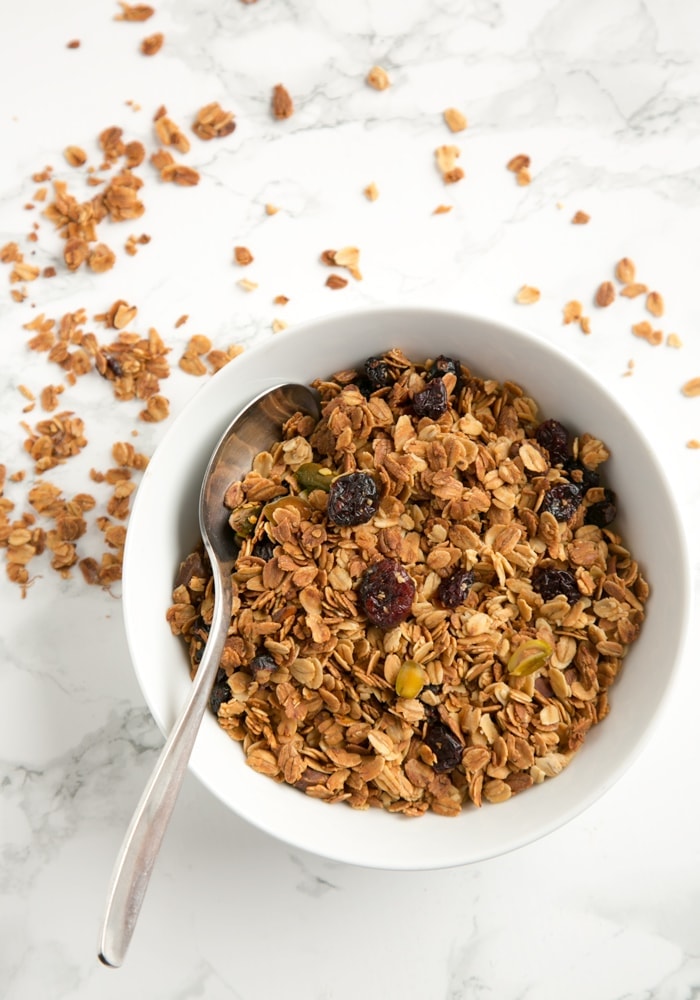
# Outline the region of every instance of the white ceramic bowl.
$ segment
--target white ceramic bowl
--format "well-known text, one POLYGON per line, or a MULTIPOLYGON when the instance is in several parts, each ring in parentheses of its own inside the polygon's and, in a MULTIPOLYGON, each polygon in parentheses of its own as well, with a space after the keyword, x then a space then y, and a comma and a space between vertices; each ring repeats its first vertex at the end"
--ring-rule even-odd
POLYGON ((328 805, 256 773, 245 764, 242 749, 221 730, 211 713, 206 714, 191 761, 191 771, 223 802, 247 821, 288 843, 334 860, 385 869, 422 869, 455 866, 498 855, 541 837, 583 811, 616 781, 641 749, 672 681, 689 615, 690 576, 682 526, 667 481, 653 452, 618 403, 579 365, 532 336, 484 319, 433 309, 383 308, 311 321, 241 356, 202 388, 168 431, 146 471, 135 500, 125 551, 123 605, 128 641, 138 681, 155 720, 164 733, 169 732, 190 685, 185 645, 171 634, 165 617, 178 564, 198 538, 197 505, 202 475, 215 442, 241 406, 262 390, 282 380, 306 382, 362 362, 365 358, 395 346, 417 361, 442 353, 460 358, 476 375, 517 381, 539 402, 543 416, 560 418, 573 432, 588 431, 605 440, 613 455, 606 467, 606 482, 620 494, 619 527, 653 588, 646 621, 611 692, 611 715, 591 732, 580 753, 563 773, 501 804, 465 809, 457 819, 431 814, 411 820, 379 810, 356 811, 342 804, 328 805))

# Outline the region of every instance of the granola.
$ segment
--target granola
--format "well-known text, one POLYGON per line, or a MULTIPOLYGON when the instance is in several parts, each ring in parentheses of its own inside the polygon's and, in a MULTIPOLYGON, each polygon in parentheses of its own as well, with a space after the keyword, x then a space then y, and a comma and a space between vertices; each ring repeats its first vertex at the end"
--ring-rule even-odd
MULTIPOLYGON (((642 625, 649 587, 615 527, 615 497, 601 482, 598 469, 609 456, 603 443, 586 433, 573 437, 555 420, 540 420, 536 403, 515 382, 476 378, 465 366, 445 356, 414 365, 397 349, 315 384, 321 399, 321 419, 297 414, 287 422, 277 443, 254 458, 251 471, 222 497, 241 546, 234 569, 232 619, 210 703, 222 728, 241 745, 250 767, 321 800, 418 816, 429 810, 452 817, 469 803, 500 802, 561 772, 580 749, 590 728, 609 714, 608 691, 642 625), (383 580, 381 591, 370 592, 376 579, 383 580)), ((193 675, 201 658, 213 610, 213 586, 207 558, 200 545, 180 566, 167 616, 172 632, 187 642, 193 675)))

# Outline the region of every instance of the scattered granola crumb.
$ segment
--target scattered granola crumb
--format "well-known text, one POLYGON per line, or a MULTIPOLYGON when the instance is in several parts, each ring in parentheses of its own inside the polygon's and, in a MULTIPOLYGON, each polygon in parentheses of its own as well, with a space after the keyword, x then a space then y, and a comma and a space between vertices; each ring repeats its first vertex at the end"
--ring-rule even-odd
POLYGON ((248 248, 243 246, 236 246, 234 249, 234 258, 236 263, 241 266, 246 266, 253 262, 254 258, 252 254, 248 248))
POLYGON ((444 120, 452 132, 457 132, 465 130, 467 127, 467 120, 463 113, 457 109, 452 107, 446 109, 443 113, 444 120))
POLYGON ((595 303, 597 306, 605 308, 612 304, 616 295, 614 286, 609 280, 601 284, 598 289, 595 296, 595 303))
POLYGON ((171 163, 165 165, 161 171, 161 177, 164 182, 173 182, 180 186, 195 186, 199 183, 200 177, 199 173, 191 167, 181 164, 171 163))
POLYGON ((59 402, 59 397, 64 391, 65 387, 60 384, 56 385, 48 385, 42 389, 40 396, 40 403, 43 410, 47 412, 52 412, 58 408, 59 402))
POLYGON ((151 237, 146 234, 142 234, 138 237, 133 235, 129 236, 125 244, 125 250, 130 256, 134 256, 138 251, 138 245, 146 245, 150 243, 151 237))
POLYGON ((659 330, 654 330, 650 323, 645 320, 632 326, 632 331, 635 336, 645 340, 652 346, 658 346, 663 340, 663 333, 659 330))
POLYGON ((523 285, 516 294, 515 299, 520 304, 532 304, 538 302, 541 296, 540 290, 533 286, 523 285))
POLYGON ((519 154, 511 158, 507 165, 507 169, 516 175, 517 183, 522 186, 528 185, 531 181, 531 175, 529 169, 531 164, 531 160, 529 156, 525 154, 519 154))
POLYGON ((258 288, 258 283, 252 281, 248 279, 240 279, 237 283, 243 290, 247 292, 251 292, 258 288))
POLYGON ((523 168, 516 173, 516 180, 519 186, 528 186, 531 182, 531 176, 530 172, 527 168, 523 168))
POLYGON ((696 439, 691 439, 687 441, 686 445, 687 449, 696 450, 700 449, 700 442, 696 439))
POLYGON ((161 395, 156 394, 148 397, 146 408, 139 413, 139 417, 146 422, 159 422, 165 419, 169 416, 169 401, 161 395))
POLYGON ((277 295, 273 300, 273 304, 284 306, 289 302, 289 298, 284 295, 277 295))
POLYGON ((441 145, 435 151, 435 155, 438 167, 446 184, 454 183, 460 181, 464 176, 464 170, 460 167, 456 166, 456 160, 460 157, 461 153, 460 149, 456 146, 452 145, 441 145))
POLYGON ((143 39, 140 46, 140 51, 147 56, 152 56, 159 52, 162 47, 164 40, 164 35, 161 33, 155 33, 143 39))
POLYGON ((56 276, 56 268, 52 266, 48 266, 43 269, 42 274, 43 278, 51 278, 56 276))
POLYGON ((627 285, 635 282, 636 268, 631 258, 623 257, 617 264, 615 268, 615 276, 620 283, 627 285))
POLYGON ((190 143, 187 137, 182 131, 166 114, 159 116, 154 123, 154 128, 157 136, 161 143, 166 146, 173 146, 181 153, 187 153, 190 149, 190 143))
POLYGON ((452 211, 453 205, 440 204, 434 209, 433 214, 437 215, 446 214, 452 211))
POLYGON ((277 333, 287 328, 288 324, 280 319, 274 319, 272 323, 272 329, 273 333, 277 333))
POLYGON ((586 316, 581 316, 579 322, 581 331, 587 335, 591 332, 590 318, 586 316))
POLYGON ((359 260, 360 250, 355 247, 349 246, 336 251, 332 250, 326 250, 321 255, 322 262, 329 266, 338 266, 347 268, 353 277, 357 280, 362 280, 362 275, 359 269, 359 260))
POLYGON ((373 182, 366 187, 365 187, 363 192, 369 201, 375 201, 379 196, 379 192, 376 184, 373 182))
POLYGON ((662 316, 664 312, 664 303, 662 295, 656 291, 652 291, 647 295, 646 306, 647 311, 657 318, 662 316))
POLYGON ((580 320, 583 314, 583 308, 582 303, 577 300, 571 300, 565 304, 563 311, 563 323, 566 325, 580 320))
POLYGON ((73 50, 80 47, 81 43, 79 39, 72 39, 67 43, 66 47, 73 50))
POLYGON ((347 286, 348 280, 341 276, 336 274, 330 274, 325 283, 327 287, 336 290, 341 289, 347 286))
POLYGON ((34 401, 35 397, 33 393, 23 384, 18 385, 18 390, 22 396, 26 399, 30 401, 34 401))
POLYGON ((178 328, 185 324, 189 318, 189 314, 182 314, 175 323, 175 328, 178 328))
POLYGON ((666 342, 667 346, 678 349, 682 347, 683 343, 680 337, 675 333, 668 334, 666 342))
POLYGON ((375 65, 370 70, 366 78, 366 82, 373 88, 381 92, 390 86, 390 80, 388 74, 382 67, 375 65))
POLYGON ((90 269, 96 273, 103 273, 109 270, 114 266, 115 260, 115 254, 106 244, 98 243, 90 252, 87 262, 90 269))
POLYGON ((144 4, 131 5, 121 0, 119 0, 123 13, 115 15, 115 20, 120 21, 130 21, 141 22, 150 18, 155 12, 154 8, 144 4))
POLYGON ((641 283, 634 283, 634 282, 625 285, 620 291, 620 295, 627 298, 635 298, 642 294, 646 293, 648 290, 646 285, 641 283))
POLYGON ((232 133, 236 127, 233 113, 223 109, 218 102, 212 102, 199 109, 192 130, 201 140, 210 140, 214 138, 222 138, 232 133))
POLYGON ((280 208, 268 202, 265 206, 265 211, 268 216, 271 216, 279 212, 280 208))
POLYGON ((293 101, 289 93, 283 85, 277 84, 273 89, 271 105, 273 117, 278 120, 285 120, 292 116, 294 109, 293 101))
POLYGON ((575 225, 583 225, 587 224, 590 220, 590 214, 580 210, 576 212, 571 221, 575 225))
POLYGON ((695 397, 700 396, 700 377, 696 377, 686 382, 681 388, 682 394, 687 397, 695 397))

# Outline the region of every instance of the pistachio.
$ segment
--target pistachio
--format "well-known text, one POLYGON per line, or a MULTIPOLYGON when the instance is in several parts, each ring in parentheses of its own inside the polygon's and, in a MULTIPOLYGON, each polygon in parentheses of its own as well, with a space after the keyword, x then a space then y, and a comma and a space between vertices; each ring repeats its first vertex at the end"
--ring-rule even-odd
POLYGON ((319 463, 310 462, 302 465, 297 469, 295 474, 300 488, 311 491, 312 490, 319 489, 328 492, 334 477, 333 471, 318 464, 319 463))
POLYGON ((254 531, 262 510, 261 505, 256 503, 248 502, 239 506, 233 510, 229 518, 229 524, 236 534, 244 538, 251 536, 254 531))
POLYGON ((272 516, 277 509, 295 509, 300 513, 301 517, 308 517, 311 513, 311 507, 307 501, 301 497, 293 495, 285 495, 266 504, 262 510, 262 516, 269 521, 272 520, 272 516))
POLYGON ((509 659, 507 667, 509 673, 515 676, 525 676, 533 673, 542 667, 553 652, 551 645, 544 640, 534 639, 528 639, 517 647, 509 659))

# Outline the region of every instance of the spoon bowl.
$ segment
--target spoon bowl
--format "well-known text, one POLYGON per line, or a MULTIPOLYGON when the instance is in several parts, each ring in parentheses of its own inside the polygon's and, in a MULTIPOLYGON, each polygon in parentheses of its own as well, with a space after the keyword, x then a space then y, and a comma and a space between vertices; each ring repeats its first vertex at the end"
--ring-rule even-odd
POLYGON ((159 757, 158 761, 130 823, 113 871, 99 946, 99 959, 107 966, 118 967, 122 964, 132 936, 154 864, 180 789, 192 750, 210 695, 225 643, 231 618, 232 596, 231 577, 238 547, 228 521, 228 512, 223 501, 227 487, 249 471, 255 455, 271 446, 278 438, 283 424, 299 410, 318 417, 318 402, 314 391, 302 384, 284 383, 260 394, 238 413, 219 440, 204 474, 199 501, 199 522, 202 538, 211 564, 214 586, 214 605, 211 625, 205 649, 187 699, 159 757))

